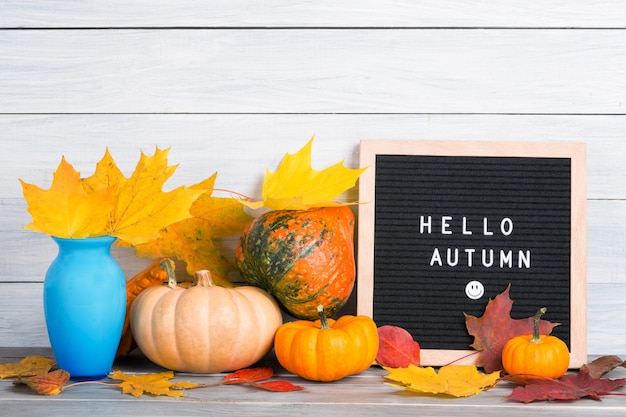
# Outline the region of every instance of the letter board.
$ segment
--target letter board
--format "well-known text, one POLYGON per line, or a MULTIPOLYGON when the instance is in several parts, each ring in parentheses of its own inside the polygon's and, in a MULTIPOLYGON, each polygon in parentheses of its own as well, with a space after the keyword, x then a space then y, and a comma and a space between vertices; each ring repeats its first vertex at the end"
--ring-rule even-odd
POLYGON ((581 143, 494 142, 482 141, 405 141, 363 140, 360 147, 360 166, 369 168, 360 176, 359 189, 358 265, 357 312, 374 318, 378 325, 396 325, 407 329, 422 346, 422 364, 438 366, 462 359, 458 363, 473 363, 475 359, 470 346, 473 341, 465 326, 464 313, 481 317, 488 302, 510 285, 510 296, 513 301, 512 319, 530 317, 541 307, 547 307, 546 320, 561 323, 551 333, 567 342, 571 352, 571 367, 578 367, 586 362, 586 146, 581 143))

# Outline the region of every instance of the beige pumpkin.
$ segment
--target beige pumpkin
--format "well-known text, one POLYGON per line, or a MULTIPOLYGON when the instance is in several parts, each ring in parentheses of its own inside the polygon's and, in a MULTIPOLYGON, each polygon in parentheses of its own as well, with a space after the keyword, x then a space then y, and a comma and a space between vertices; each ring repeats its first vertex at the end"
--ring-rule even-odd
POLYGON ((147 288, 141 292, 131 307, 130 322, 133 336, 142 352, 154 363, 171 370, 196 373, 212 373, 236 370, 250 366, 262 358, 271 350, 275 333, 282 323, 282 314, 277 302, 267 292, 252 286, 226 288, 214 285, 208 271, 197 271, 195 284, 186 289, 177 286, 175 280, 170 280, 170 285, 147 288))

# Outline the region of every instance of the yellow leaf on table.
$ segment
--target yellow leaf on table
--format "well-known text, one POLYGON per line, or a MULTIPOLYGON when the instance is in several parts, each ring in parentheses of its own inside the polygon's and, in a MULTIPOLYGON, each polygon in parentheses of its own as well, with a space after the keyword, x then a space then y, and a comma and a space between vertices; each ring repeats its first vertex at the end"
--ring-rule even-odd
POLYGON ((108 228, 109 216, 114 203, 113 188, 100 187, 96 190, 86 190, 83 186, 79 173, 63 158, 54 174, 50 189, 44 190, 37 186, 20 180, 25 198, 28 204, 28 210, 33 220, 26 228, 53 236, 69 238, 82 238, 95 235, 100 235, 108 228))
POLYGON ((275 172, 266 171, 262 189, 262 201, 240 201, 251 209, 267 208, 277 210, 304 210, 315 207, 327 207, 341 204, 333 201, 350 188, 354 187, 359 176, 367 168, 351 169, 344 167, 343 160, 321 171, 313 169, 311 163, 312 137, 305 146, 294 154, 286 154, 275 172))
POLYGON ((168 371, 155 374, 128 375, 120 371, 116 371, 109 377, 112 379, 122 381, 119 385, 121 387, 124 394, 129 394, 138 397, 146 393, 157 395, 162 395, 174 397, 184 397, 183 389, 194 388, 199 385, 189 382, 172 382, 171 380, 174 376, 173 371, 168 371))
POLYGON ((10 363, 0 364, 0 378, 26 377, 48 373, 47 372, 56 365, 56 361, 53 359, 47 358, 40 356, 27 356, 18 362, 10 363))
POLYGON ((448 365, 440 368, 438 374, 433 367, 422 368, 414 365, 410 365, 406 368, 383 368, 390 372, 384 377, 395 382, 388 385, 391 385, 412 392, 426 394, 440 394, 458 397, 465 397, 474 395, 491 388, 496 385, 500 377, 500 372, 498 371, 488 374, 481 373, 474 365, 448 365))

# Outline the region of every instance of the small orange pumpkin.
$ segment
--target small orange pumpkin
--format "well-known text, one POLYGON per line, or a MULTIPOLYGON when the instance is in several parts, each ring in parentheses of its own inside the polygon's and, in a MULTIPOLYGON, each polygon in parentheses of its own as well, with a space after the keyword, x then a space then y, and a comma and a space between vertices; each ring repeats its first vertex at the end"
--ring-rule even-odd
POLYGON ((274 344, 276 356, 279 362, 286 370, 308 380, 328 382, 338 380, 350 375, 362 372, 370 367, 375 359, 378 351, 379 341, 377 326, 372 319, 366 316, 343 316, 336 320, 326 318, 323 306, 317 307, 321 319, 314 321, 302 320, 284 323, 276 333, 274 344))
POLYGON ((168 369, 184 372, 201 373, 212 373, 236 370, 250 366, 262 358, 271 350, 275 333, 282 323, 282 314, 277 302, 267 292, 252 286, 226 288, 214 285, 208 271, 197 271, 195 284, 186 289, 176 286, 173 270, 169 270, 170 284, 144 289, 132 304, 130 318, 132 334, 142 352, 153 362, 168 369))
POLYGON ((533 334, 517 336, 509 340, 505 345, 502 352, 502 362, 504 370, 511 375, 516 375, 530 378, 535 377, 554 378, 558 378, 565 374, 568 369, 570 360, 570 354, 567 346, 559 337, 539 334, 539 321, 541 316, 546 313, 546 308, 541 308, 533 318, 533 334))

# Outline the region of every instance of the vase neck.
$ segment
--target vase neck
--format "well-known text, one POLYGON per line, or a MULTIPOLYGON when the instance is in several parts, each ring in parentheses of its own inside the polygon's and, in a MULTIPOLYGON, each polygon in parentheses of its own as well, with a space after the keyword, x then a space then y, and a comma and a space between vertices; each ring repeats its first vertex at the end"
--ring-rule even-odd
POLYGON ((79 250, 89 250, 108 249, 116 240, 116 238, 112 236, 90 237, 84 238, 61 238, 53 236, 51 237, 59 247, 60 249, 79 250))

